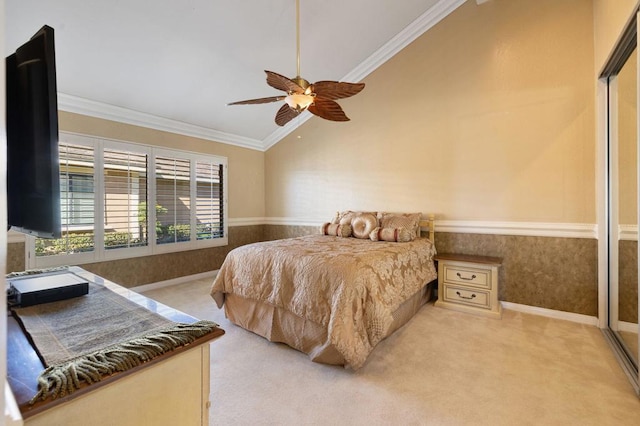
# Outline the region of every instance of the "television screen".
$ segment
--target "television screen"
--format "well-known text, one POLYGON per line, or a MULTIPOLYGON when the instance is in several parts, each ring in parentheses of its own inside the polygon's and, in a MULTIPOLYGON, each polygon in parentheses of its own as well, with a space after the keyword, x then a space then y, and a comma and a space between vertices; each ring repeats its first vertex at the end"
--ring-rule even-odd
POLYGON ((17 49, 15 53, 6 58, 7 163, 7 189, 8 225, 14 230, 46 238, 59 238, 61 234, 59 172, 58 143, 58 118, 54 39, 54 29, 45 25, 28 41, 17 49))

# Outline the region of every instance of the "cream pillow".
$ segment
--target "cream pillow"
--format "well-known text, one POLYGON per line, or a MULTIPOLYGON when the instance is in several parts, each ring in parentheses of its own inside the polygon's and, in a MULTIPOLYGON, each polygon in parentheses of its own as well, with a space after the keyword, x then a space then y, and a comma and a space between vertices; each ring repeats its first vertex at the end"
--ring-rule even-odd
POLYGON ((407 242, 412 241, 414 237, 412 232, 405 228, 387 228, 377 227, 369 234, 369 238, 373 241, 403 242, 407 242))
POLYGON ((367 239, 372 231, 378 226, 378 221, 376 215, 372 213, 357 213, 351 220, 351 226, 354 237, 362 239, 367 239))
POLYGON ((382 213, 380 220, 380 228, 406 228, 413 235, 412 239, 420 237, 420 227, 421 213, 382 213))

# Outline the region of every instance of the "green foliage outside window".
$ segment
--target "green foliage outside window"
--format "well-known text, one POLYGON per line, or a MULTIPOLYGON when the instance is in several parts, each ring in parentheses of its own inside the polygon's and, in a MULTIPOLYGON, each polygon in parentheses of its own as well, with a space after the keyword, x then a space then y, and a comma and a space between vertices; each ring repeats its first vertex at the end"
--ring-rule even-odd
MULTIPOLYGON (((138 221, 140 226, 141 234, 146 235, 147 226, 148 220, 148 212, 147 203, 148 202, 144 201, 138 204, 138 221)), ((160 221, 158 219, 160 216, 167 213, 168 209, 158 204, 157 203, 155 207, 156 213, 156 219, 155 223, 156 233, 158 236, 162 232, 161 225, 160 221)))
MULTIPOLYGON (((68 238, 54 239, 46 239, 36 238, 35 249, 37 256, 45 256, 61 254, 72 254, 76 253, 89 252, 94 250, 94 233, 76 233, 68 235, 68 238)), ((137 239, 133 239, 131 233, 127 232, 114 232, 105 234, 104 238, 105 242, 105 248, 109 249, 133 246, 138 245, 141 241, 137 239)))

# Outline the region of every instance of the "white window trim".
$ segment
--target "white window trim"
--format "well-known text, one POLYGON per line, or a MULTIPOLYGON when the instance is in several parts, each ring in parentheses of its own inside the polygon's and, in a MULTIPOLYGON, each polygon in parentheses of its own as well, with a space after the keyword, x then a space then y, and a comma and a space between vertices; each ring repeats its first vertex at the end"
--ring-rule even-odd
MULTIPOLYGON (((104 177, 102 172, 104 168, 104 148, 147 153, 148 160, 147 181, 148 205, 155 207, 155 156, 162 156, 189 159, 192 164, 197 160, 208 160, 223 165, 223 227, 224 237, 220 238, 195 240, 196 229, 193 225, 195 214, 191 216, 192 228, 191 226, 192 241, 156 245, 156 235, 155 226, 151 225, 148 230, 148 245, 144 247, 123 248, 106 250, 102 244, 96 244, 93 252, 36 257, 35 252, 35 245, 36 237, 26 235, 25 246, 26 269, 51 267, 65 265, 77 265, 176 252, 228 245, 228 162, 226 157, 215 155, 158 147, 150 145, 104 138, 98 138, 75 133, 59 132, 64 136, 64 140, 73 144, 94 146, 96 150, 96 159, 94 169, 95 207, 95 223, 104 223, 104 177)), ((95 233, 96 241, 102 241, 104 236, 103 226, 95 226, 95 233)), ((155 208, 149 208, 148 215, 148 224, 155 224, 156 218, 155 208)), ((195 167, 191 167, 191 194, 195 193, 195 167)), ((196 197, 191 197, 191 211, 195 212, 196 197)))

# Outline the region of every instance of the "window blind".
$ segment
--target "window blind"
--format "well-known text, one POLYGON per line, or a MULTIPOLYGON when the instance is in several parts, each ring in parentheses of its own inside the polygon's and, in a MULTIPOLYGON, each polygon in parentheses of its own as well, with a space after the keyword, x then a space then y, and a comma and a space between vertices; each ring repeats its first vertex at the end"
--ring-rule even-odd
POLYGON ((156 234, 156 244, 163 244, 187 241, 191 241, 191 189, 190 185, 191 169, 190 159, 157 156, 155 160, 156 200, 158 207, 156 207, 157 219, 159 223, 156 234))
POLYGON ((224 236, 223 200, 223 165, 211 162, 196 161, 196 206, 197 240, 206 239, 219 238, 224 236))
POLYGON ((223 157, 155 147, 120 141, 105 140, 61 132, 59 145, 61 196, 62 239, 54 240, 35 238, 28 240, 27 247, 29 268, 38 268, 62 265, 87 263, 224 245, 228 243, 226 217, 227 158, 223 157))
POLYGON ((36 239, 36 256, 45 256, 89 252, 95 250, 95 234, 94 230, 95 220, 95 213, 94 197, 95 193, 94 180, 94 147, 73 144, 60 141, 59 148, 61 207, 61 215, 62 235, 61 239, 36 239))
POLYGON ((148 236, 147 177, 147 154, 104 148, 104 246, 106 250, 120 248, 146 246, 148 242, 148 236))

